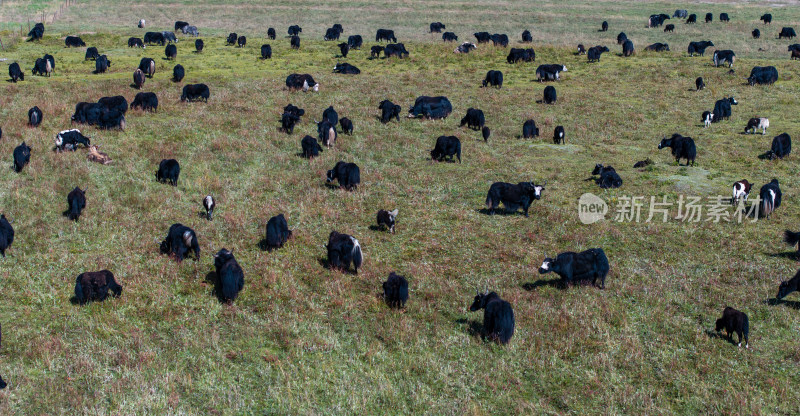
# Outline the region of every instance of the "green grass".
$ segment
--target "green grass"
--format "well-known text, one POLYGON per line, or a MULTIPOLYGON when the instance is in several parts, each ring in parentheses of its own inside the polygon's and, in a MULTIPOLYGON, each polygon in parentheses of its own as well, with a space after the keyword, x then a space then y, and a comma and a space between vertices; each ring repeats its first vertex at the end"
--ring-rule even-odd
POLYGON ((643 27, 648 15, 684 7, 666 3, 610 2, 506 3, 344 2, 336 3, 184 2, 127 4, 106 0, 72 6, 39 43, 8 42, 17 32, 0 34, 8 49, 2 56, 26 69, 25 82, 3 84, 0 153, 10 165, 12 149, 24 140, 34 148, 31 163, 21 174, 0 168, 0 211, 13 218, 17 236, 9 257, 0 262, 0 317, 3 327, 0 373, 11 385, 0 393, 2 414, 797 414, 800 320, 795 294, 780 306, 765 303, 798 268, 780 237, 785 228, 797 229, 798 158, 793 154, 781 161, 759 160, 777 133, 797 133, 798 64, 788 59, 788 41, 773 39, 781 26, 798 25, 800 11, 775 5, 773 27, 764 28, 756 19, 771 7, 747 4, 706 4, 689 7, 691 13, 728 11, 734 22, 677 26, 675 35, 643 27), (745 177, 759 187, 775 176, 781 180, 784 203, 771 218, 754 224, 578 222, 577 198, 591 191, 609 200, 634 195, 662 197, 728 195, 731 183, 745 177), (118 94, 133 100, 132 72, 144 56, 155 58, 158 70, 142 89, 159 94, 158 113, 128 112, 125 133, 80 127, 115 160, 109 167, 88 163, 83 152, 56 154, 51 151, 55 133, 68 127, 75 103, 118 94), (536 272, 545 255, 603 246, 612 264, 605 291, 586 286, 562 290, 539 281, 557 278, 536 272), (483 45, 471 55, 458 55, 426 30, 437 19, 468 41, 477 30, 508 33, 513 47, 525 27, 533 30, 536 64, 507 65, 507 50, 483 45), (465 312, 476 288, 496 290, 514 306, 518 329, 508 347, 484 343, 477 334, 482 314, 465 312), (177 18, 197 24, 207 45, 202 55, 193 53, 193 40, 180 38, 176 62, 163 60, 163 48, 127 49, 127 37, 143 34, 134 24, 144 16, 152 29, 169 29, 177 18), (543 199, 532 204, 530 217, 481 213, 490 183, 547 180, 543 199), (329 104, 356 124, 353 137, 340 135, 336 146, 311 163, 297 156, 303 134, 317 135, 313 122, 329 104), (407 109, 418 95, 448 95, 455 110, 445 121, 403 120, 382 125, 376 104, 387 98, 407 109), (75 278, 81 271, 111 269, 125 288, 121 298, 82 307, 70 304, 75 278), (332 229, 356 235, 364 249, 366 264, 357 276, 323 269, 326 237, 332 229), (246 286, 234 305, 222 305, 212 296, 214 251, 232 248, 245 273, 246 286), (179 264, 158 254, 158 244, 174 221, 194 227, 200 239, 201 261, 179 264), (365 45, 345 60, 363 70, 357 77, 331 74, 338 48, 320 37, 335 22, 365 37, 365 45), (711 333, 726 304, 749 313, 751 349, 739 349, 711 333), (368 60, 371 37, 377 27, 393 28, 412 54, 408 60, 368 60), (737 52, 736 74, 711 66, 711 57, 686 57, 686 43, 704 38, 737 52), (392 270, 409 277, 412 298, 403 312, 389 311, 379 298, 380 284, 392 270), (258 249, 267 218, 283 212, 296 236, 285 248, 268 254, 258 249), (674 132, 694 137, 699 148, 696 167, 679 167, 657 143, 674 132), (353 193, 326 188, 323 175, 340 159, 360 165, 363 184, 353 193), (537 104, 545 85, 535 82, 535 65, 560 62, 570 68, 559 84, 557 105, 537 104), (63 36, 78 33, 113 61, 109 74, 93 75, 94 62, 83 62, 84 49, 63 49, 63 36), (431 163, 427 154, 438 136, 454 134, 462 139, 463 164, 431 163), (739 102, 731 119, 703 130, 698 118, 720 98, 734 95, 739 102), (626 183, 620 190, 603 191, 586 179, 595 163, 613 164, 626 183), (468 107, 483 108, 493 135, 487 144, 457 123, 468 107), (88 207, 77 225, 61 216, 69 190, 87 186, 88 207), (782 80, 769 87, 746 87, 743 80, 753 65, 776 65, 782 80), (175 157, 183 166, 178 188, 154 182, 159 160, 175 157), (286 92, 284 78, 292 72, 311 73, 322 86, 319 93, 286 92), (280 111, 289 102, 307 110, 292 136, 278 131, 280 111), (182 84, 207 82, 213 95, 207 104, 179 102, 182 84), (400 209, 396 235, 371 230, 377 209, 400 209), (572 53, 576 43, 608 45, 611 50, 595 65, 572 53), (29 76, 33 61, 47 52, 56 56, 56 73, 50 78, 29 76), (770 117, 769 135, 740 135, 748 117, 770 117), (478 88, 488 69, 502 69, 506 82, 502 90, 478 88), (622 29, 640 50, 633 58, 622 58, 614 39, 622 29), (295 22, 304 27, 302 49, 290 51, 284 30, 295 22), (201 198, 212 193, 219 203, 213 223, 200 218, 201 198), (523 121, 534 118, 543 136, 534 140, 519 139, 523 121), (224 46, 224 35, 234 30, 249 37, 245 49, 224 46), (41 107, 45 120, 37 130, 25 126, 28 107, 41 107), (550 137, 556 125, 566 126, 567 145, 553 147, 550 137), (644 45, 666 40, 672 53, 644 53, 644 45), (187 68, 181 85, 169 80, 175 62, 187 68), (273 44, 273 60, 256 59, 264 42, 273 44), (642 173, 630 166, 648 156, 656 163, 642 173), (695 77, 704 76, 709 89, 693 92, 695 77), (278 40, 264 40, 268 25, 278 29, 278 40), (608 33, 595 32, 604 18, 612 24, 608 33), (750 40, 751 28, 762 27, 762 40, 750 40))

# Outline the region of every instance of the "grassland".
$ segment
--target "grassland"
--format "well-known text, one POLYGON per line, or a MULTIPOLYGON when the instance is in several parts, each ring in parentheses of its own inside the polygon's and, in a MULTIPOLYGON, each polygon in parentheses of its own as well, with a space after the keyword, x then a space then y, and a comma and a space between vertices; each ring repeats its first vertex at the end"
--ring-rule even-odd
POLYGON ((780 26, 798 26, 800 14, 790 3, 682 5, 632 2, 334 2, 136 2, 101 1, 71 6, 38 43, 26 43, 7 30, 0 35, 7 48, 2 55, 28 69, 46 52, 56 56, 55 76, 4 84, 0 109, 0 155, 10 164, 12 149, 24 140, 34 148, 31 163, 21 174, 0 168, 0 211, 13 218, 17 236, 10 256, 0 262, 0 321, 3 327, 0 372, 11 386, 0 393, 1 414, 799 414, 800 314, 797 294, 771 305, 778 283, 796 272, 797 260, 780 240, 784 228, 798 228, 798 156, 774 162, 757 159, 781 131, 797 136, 798 63, 788 60, 787 42, 774 39, 780 26), (773 217, 755 224, 578 222, 577 198, 590 191, 610 200, 626 196, 728 195, 731 182, 745 177, 758 186, 779 177, 785 201, 773 217), (132 72, 144 55, 157 59, 157 73, 143 88, 158 93, 160 108, 156 114, 128 111, 126 132, 82 129, 115 160, 109 167, 88 163, 83 153, 51 153, 54 133, 68 127, 75 103, 118 94, 133 99, 132 72), (536 272, 545 255, 600 246, 608 252, 612 269, 604 291, 586 286, 560 290, 536 272), (426 30, 430 21, 441 21, 467 41, 475 31, 505 32, 516 41, 524 28, 533 32, 537 64, 507 65, 505 49, 482 45, 474 54, 458 55, 426 30), (479 335, 481 315, 465 311, 477 287, 494 289, 514 305, 518 331, 506 348, 482 342, 479 335), (127 49, 138 18, 147 18, 151 29, 169 29, 177 18, 198 24, 207 49, 195 55, 192 40, 180 39, 177 62, 163 60, 163 48, 127 49), (481 212, 491 182, 532 180, 548 182, 544 197, 531 207, 531 218, 481 212), (298 157, 300 138, 316 132, 313 122, 329 104, 354 121, 356 131, 312 163, 298 157), (383 125, 377 120, 377 103, 387 98, 407 108, 417 95, 448 95, 455 113, 444 121, 403 120, 383 125), (322 267, 327 235, 333 229, 355 235, 363 245, 367 263, 358 275, 335 273, 322 267), (82 307, 70 303, 75 275, 107 267, 125 287, 121 298, 82 307), (213 295, 213 251, 232 248, 245 271, 245 289, 233 305, 221 305, 213 295), (158 254, 158 243, 174 221, 194 227, 201 243, 201 261, 179 264, 158 254), (321 39, 325 28, 336 22, 366 38, 365 47, 345 59, 363 70, 357 77, 330 74, 339 49, 321 39), (693 13, 728 11, 734 22, 677 26, 675 35, 644 27, 647 15, 686 7, 693 13), (727 304, 749 313, 751 325, 750 349, 737 348, 713 333, 713 323, 727 304), (370 37, 378 27, 394 28, 412 55, 408 60, 368 60, 370 37), (409 277, 412 298, 403 312, 389 311, 379 298, 380 284, 392 270, 409 277), (710 56, 690 58, 683 52, 688 41, 702 39, 737 52, 736 74, 711 66, 710 56), (268 217, 283 212, 297 235, 285 248, 269 254, 258 249, 268 217), (323 176, 338 160, 355 161, 362 169, 362 186, 353 194, 325 187, 323 176), (699 149, 696 167, 680 167, 657 142, 675 131, 695 138, 699 149), (570 69, 558 85, 558 105, 538 104, 543 88, 532 72, 539 63, 562 63, 570 69), (109 73, 95 76, 81 49, 63 49, 63 36, 77 33, 114 61, 109 73), (464 163, 431 163, 427 151, 442 133, 462 138, 464 163), (596 162, 613 164, 626 182, 620 190, 603 191, 585 180, 596 162), (468 107, 481 107, 494 134, 487 144, 457 123, 468 107), (730 120, 703 130, 698 115, 731 94, 739 101, 730 120), (61 217, 68 192, 75 186, 87 187, 88 208, 78 224, 61 217), (776 65, 782 79, 771 87, 749 87, 742 81, 753 65, 776 65), (309 72, 322 84, 319 94, 285 91, 284 78, 292 72, 309 72), (279 111, 289 102, 306 109, 307 115, 291 136, 278 132, 279 111), (184 167, 176 188, 154 182, 158 161, 173 157, 184 167), (400 208, 397 235, 371 230, 378 208, 400 208), (213 95, 207 104, 179 102, 182 84, 207 82, 213 95), (281 34, 295 22, 304 28, 302 49, 291 52, 286 39, 264 40, 269 25, 281 34), (612 49, 595 65, 572 53, 576 43, 608 45, 612 49), (740 135, 749 116, 769 116, 772 126, 767 137, 740 135), (503 89, 480 89, 480 81, 488 69, 501 69, 507 79, 503 89), (633 58, 622 58, 613 38, 624 30, 640 50, 633 58), (219 200, 213 223, 200 218, 200 199, 209 192, 219 200), (543 132, 538 140, 519 140, 522 122, 533 117, 543 132), (25 127, 27 109, 35 104, 45 112, 38 129, 25 127), (229 30, 249 36, 246 49, 223 46, 229 30), (674 51, 662 54, 643 52, 644 45, 666 40, 674 51), (567 145, 549 145, 556 124, 567 127, 567 145), (185 83, 169 81, 174 63, 186 67, 185 83), (272 43, 273 60, 258 60, 258 45, 272 43), (648 156, 657 163, 641 173, 630 166, 648 156), (767 10, 776 17, 771 29, 756 19, 767 10), (709 89, 693 92, 695 77, 704 76, 709 89), (749 39, 754 26, 765 32, 760 41, 749 39), (597 33, 601 20, 611 23, 609 33, 597 33))

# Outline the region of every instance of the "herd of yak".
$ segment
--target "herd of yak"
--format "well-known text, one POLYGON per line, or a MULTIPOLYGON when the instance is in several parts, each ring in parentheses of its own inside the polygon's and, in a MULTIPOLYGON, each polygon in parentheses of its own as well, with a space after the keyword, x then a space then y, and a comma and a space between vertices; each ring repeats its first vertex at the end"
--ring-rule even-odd
MULTIPOLYGON (((559 274, 561 285, 589 281, 603 289, 610 266, 608 258, 600 247, 580 252, 564 252, 553 258, 545 258, 538 272, 559 274)), ((476 293, 470 311, 484 310, 484 337, 505 344, 514 334, 515 321, 512 306, 496 293, 487 291, 476 293)), ((125 129, 125 115, 129 105, 124 97, 116 96, 77 104, 71 122, 106 128, 125 129)), ((526 217, 532 202, 541 198, 544 184, 495 182, 489 189, 486 200, 487 213, 492 214, 502 205, 509 211, 521 209, 526 217)), ((354 122, 328 107, 317 125, 319 139, 308 135, 301 139, 302 156, 313 159, 325 148, 334 147, 339 130, 352 135, 354 122)), ((123 289, 109 270, 80 273, 74 286, 77 302, 102 301, 109 295, 120 296, 123 289)), ((217 293, 222 301, 233 302, 244 285, 244 272, 231 251, 223 248, 213 256, 219 283, 217 293)), ((364 260, 357 238, 332 230, 327 244, 328 264, 331 269, 348 270, 351 265, 356 273, 364 260)), ((190 227, 177 223, 171 226, 160 248, 162 253, 172 256, 179 262, 192 254, 196 261, 201 255, 197 235, 190 227)), ((197 27, 178 20, 173 32, 147 32, 143 38, 131 37, 127 46, 145 48, 146 44, 165 45, 166 59, 175 59, 177 52, 175 31, 198 37, 197 27)), ((89 149, 87 159, 107 165, 112 160, 76 128, 56 133, 54 151, 74 151, 81 146, 89 149)), ((452 105, 446 97, 420 96, 408 112, 408 118, 442 119, 452 113, 452 105)), ((293 236, 284 215, 280 213, 267 221, 264 248, 270 250, 281 248, 293 236)), ((747 343, 749 328, 747 315, 727 306, 716 323, 716 331, 726 329, 729 339, 734 332, 747 343)), ((408 280, 392 272, 383 284, 385 302, 391 307, 403 308, 409 297, 408 280)), ((340 188, 353 191, 360 184, 360 170, 356 164, 339 161, 327 174, 327 182, 337 181, 340 188)), ((670 138, 664 138, 657 148, 669 147, 677 161, 684 159, 693 166, 697 152, 693 138, 675 134, 670 138)), ((402 58, 409 55, 403 43, 398 43, 392 30, 378 29, 375 41, 394 42, 371 47, 370 55, 402 58)), ((461 143, 456 136, 440 136, 430 154, 432 160, 461 160, 461 143)), ((780 206, 781 190, 775 178, 761 188, 759 212, 765 217, 780 206)), ((700 120, 706 125, 728 119, 737 100, 730 96, 717 101, 713 110, 704 112, 700 120)), ((619 188, 624 183, 613 167, 598 164, 592 173, 601 188, 619 188)), ((157 181, 177 186, 181 165, 175 158, 161 161, 155 176, 157 181)), ((485 141, 491 134, 481 109, 469 108, 460 125, 480 131, 485 141)), ((86 191, 76 186, 68 195, 67 217, 77 222, 86 204, 86 191)), ((282 112, 280 130, 290 135, 306 111, 289 103, 282 112)), ((133 74, 133 87, 140 89, 156 72, 153 58, 143 58, 133 74)), ((285 84, 290 90, 319 91, 319 85, 310 74, 290 74, 285 84)), ((188 84, 183 87, 180 101, 206 101, 212 96, 206 84, 188 84)), ((748 81, 751 85, 771 84, 778 80, 777 69, 769 67, 753 67, 748 81)), ((4 257, 14 238, 14 230, 6 216, 0 214, 0 253, 4 257)), ((566 65, 546 64, 537 67, 536 76, 539 81, 559 81, 566 65)), ((129 106, 155 112, 159 106, 155 92, 139 92, 129 106)), ((791 150, 791 138, 784 132, 775 138, 768 157, 784 158, 791 150)), ((378 106, 381 122, 399 121, 402 107, 385 99, 378 106)), ((13 150, 13 169, 20 173, 31 158, 31 147, 24 142, 13 150)), ((379 227, 394 234, 398 210, 380 209, 376 218, 379 227)), ((54 56, 47 54, 34 62, 33 75, 48 76, 55 70, 54 56)), ((112 61, 93 47, 87 47, 86 60, 95 60, 95 73, 104 73, 112 61)), ((533 48, 511 48, 507 63, 534 62, 536 57, 533 48)), ((474 33, 477 42, 506 47, 509 42, 507 34, 474 33)), ((747 200, 752 185, 746 179, 734 183, 732 202, 747 200)), ((346 42, 337 45, 343 57, 362 46, 361 35, 351 35, 346 42)), ((733 66, 736 54, 729 50, 716 50, 712 64, 733 66)), ((578 53, 587 55, 589 62, 596 62, 609 47, 598 45, 587 49, 579 44, 578 53)), ((770 122, 766 117, 751 118, 744 132, 766 132, 770 122)), ((483 87, 503 87, 502 71, 490 70, 482 83, 483 87)), ((796 276, 780 285, 778 300, 799 288, 800 270, 796 276)), ((635 51, 632 40, 621 32, 616 39, 626 57, 635 51)), ((687 53, 703 55, 707 47, 715 45, 710 41, 690 42, 687 53)), ((291 48, 299 48, 302 28, 294 24, 288 30, 291 48)), ((28 111, 28 124, 34 128, 42 122, 43 113, 37 106, 28 111)), ((539 129, 532 119, 523 124, 523 138, 539 137, 539 129)), ((24 81, 24 74, 17 62, 8 65, 12 82, 24 81)), ((347 63, 338 63, 333 72, 359 75, 360 69, 347 63)), ((655 13, 648 18, 648 27, 659 27, 671 16, 655 13)), ((338 40, 344 29, 337 24, 326 30, 324 40, 338 40)), ((557 101, 556 89, 550 85, 545 88, 542 103, 551 104, 557 101)), ((211 222, 216 202, 209 194, 201 201, 211 222)), ((232 33, 227 37, 227 44, 245 47, 248 38, 232 33)), ((696 23, 697 17, 684 10, 677 10, 671 17, 686 19, 687 24, 696 23)), ((44 25, 38 22, 29 33, 30 41, 44 37, 44 25)), ((557 126, 552 137, 556 144, 565 143, 565 127, 557 126)), ((66 36, 66 47, 86 47, 78 36, 66 36)), ((800 234, 787 231, 784 240, 793 246, 800 242, 800 234)), ((177 64, 173 70, 173 81, 180 82, 185 76, 184 68, 177 64)), ((468 53, 478 46, 464 41, 455 53, 468 53)), ((261 59, 272 59, 272 47, 265 43, 261 48, 261 59)), ((439 21, 430 24, 430 33, 440 33, 447 27, 439 21)), ((654 51, 669 51, 669 44, 656 43, 645 48, 654 51)), ((778 38, 794 38, 794 28, 782 28, 778 38)), ((789 45, 792 60, 800 58, 800 44, 789 45)), ((443 32, 443 41, 458 41, 458 36, 452 32, 443 32)), ((526 30, 522 35, 521 43, 532 43, 531 32, 526 30)), ((204 44, 202 39, 195 39, 195 51, 202 52, 204 44)), ((698 78, 695 84, 697 90, 705 88, 704 79, 698 78)), ((773 16, 766 14, 760 18, 765 24, 770 24, 773 16)), ((276 39, 275 29, 269 27, 268 39, 276 39)), ((729 21, 730 17, 722 12, 719 21, 729 21)), ((634 166, 641 167, 653 162, 648 159, 634 166)), ((664 31, 675 31, 674 25, 668 23, 664 31)), ((608 22, 602 22, 601 31, 608 31, 608 22)), ((139 20, 138 28, 145 28, 146 20, 139 20)), ((761 32, 756 28, 751 35, 758 38, 761 32)), ((711 23, 713 15, 708 13, 704 20, 711 23)), ((0 388, 6 386, 0 377, 0 388)))

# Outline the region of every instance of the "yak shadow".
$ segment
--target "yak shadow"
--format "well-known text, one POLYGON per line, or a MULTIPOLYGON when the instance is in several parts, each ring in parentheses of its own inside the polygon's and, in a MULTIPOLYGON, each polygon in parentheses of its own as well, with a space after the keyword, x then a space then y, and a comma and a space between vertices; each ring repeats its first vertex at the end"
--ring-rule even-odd
POLYGON ((219 302, 224 304, 226 302, 222 295, 222 287, 221 282, 217 275, 216 271, 211 271, 207 273, 204 279, 205 282, 212 286, 212 290, 211 294, 217 298, 219 302))
MULTIPOLYGON (((70 210, 68 209, 62 212, 62 216, 66 218, 69 218, 70 210)), ((78 222, 77 218, 74 222, 78 222)))
POLYGON ((467 332, 470 336, 475 337, 483 337, 483 327, 482 323, 475 320, 471 320, 466 318, 460 318, 455 321, 457 325, 467 325, 467 332))
POLYGON ((479 213, 490 216, 497 215, 503 216, 520 215, 524 216, 524 213, 521 211, 509 211, 504 208, 499 208, 495 209, 494 213, 490 215, 490 209, 482 208, 475 211, 479 213))
POLYGON ((262 251, 271 252, 279 249, 283 247, 272 247, 268 245, 266 237, 264 238, 263 238, 259 241, 258 246, 262 251))
POLYGON ((770 156, 772 153, 771 149, 770 151, 767 151, 757 157, 761 160, 774 160, 770 158, 770 156))
POLYGON ((351 275, 355 276, 359 275, 356 272, 349 268, 346 270, 335 269, 331 267, 329 262, 327 258, 323 258, 321 257, 317 259, 318 263, 324 268, 331 271, 335 272, 339 272, 347 275, 351 275))
POLYGON ((81 304, 77 297, 77 296, 72 295, 69 300, 70 304, 77 306, 80 306, 81 304))
POLYGON ((784 300, 775 298, 771 298, 765 301, 766 304, 772 306, 784 305, 791 308, 796 310, 800 310, 800 302, 796 301, 788 300, 784 300))
POLYGON ((388 233, 387 229, 385 227, 377 225, 370 225, 368 228, 369 230, 379 232, 386 232, 388 233))
POLYGON ((797 251, 785 251, 787 252, 773 253, 762 253, 767 256, 775 258, 779 258, 795 260, 800 260, 800 256, 797 251))
POLYGON ((735 346, 739 344, 738 343, 732 336, 723 335, 722 331, 718 332, 707 329, 703 332, 705 332, 707 336, 711 339, 721 339, 735 346))
POLYGON ((553 279, 547 280, 543 279, 539 279, 538 281, 525 283, 520 286, 527 291, 532 291, 540 287, 547 286, 554 287, 554 288, 563 290, 566 289, 566 286, 562 284, 560 279, 553 279))

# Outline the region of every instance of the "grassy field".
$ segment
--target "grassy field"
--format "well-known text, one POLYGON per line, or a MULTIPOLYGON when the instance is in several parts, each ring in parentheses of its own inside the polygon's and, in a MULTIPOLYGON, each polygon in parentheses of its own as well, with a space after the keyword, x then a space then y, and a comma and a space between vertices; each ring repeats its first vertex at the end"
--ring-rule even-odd
MULTIPOLYGON (((633 2, 355 2, 174 2, 78 2, 46 30, 43 41, 28 44, 14 31, 3 31, 2 72, 15 60, 27 71, 24 83, 5 82, 0 104, 0 155, 10 166, 12 149, 24 140, 34 148, 30 165, 20 174, 0 168, 0 211, 12 218, 17 234, 9 256, 0 261, 0 322, 3 328, 0 373, 11 385, 0 393, 0 414, 88 414, 799 414, 800 302, 796 294, 775 305, 778 283, 791 277, 799 267, 793 249, 780 242, 784 228, 798 229, 800 179, 797 154, 776 162, 758 159, 779 132, 797 136, 798 67, 776 36, 781 26, 800 26, 800 13, 791 2, 683 5, 633 2), (729 195, 731 183, 744 177, 759 187, 773 178, 780 179, 784 203, 771 218, 754 223, 620 223, 611 219, 585 226, 578 219, 577 198, 588 191, 614 202, 625 196, 665 197, 729 195), (89 163, 82 152, 52 153, 54 134, 67 127, 76 103, 119 94, 133 100, 132 72, 144 56, 155 58, 158 70, 142 89, 158 93, 158 113, 128 112, 125 132, 80 128, 115 161, 107 167, 89 163), (612 264, 605 291, 590 287, 557 288, 554 276, 536 272, 545 255, 603 246, 612 264), (506 64, 507 49, 481 45, 474 53, 459 56, 426 29, 431 21, 442 21, 464 41, 478 30, 507 33, 516 47, 523 29, 533 31, 536 64, 506 64), (502 347, 480 340, 482 314, 466 312, 476 288, 495 290, 514 307, 517 326, 511 344, 502 347), (548 181, 543 198, 532 205, 530 215, 486 215, 482 208, 491 182, 548 181), (176 62, 163 59, 163 48, 128 49, 127 38, 144 34, 134 26, 140 17, 149 20, 148 30, 169 30, 177 18, 198 25, 207 48, 196 55, 192 40, 181 37, 176 62), (353 137, 340 135, 336 147, 312 162, 299 157, 301 137, 316 133, 314 122, 329 105, 356 124, 353 137), (377 103, 387 98, 407 109, 418 95, 447 95, 455 112, 443 121, 402 120, 384 125, 378 121, 377 103), (124 287, 123 297, 81 307, 69 301, 79 272, 110 268, 124 287), (367 259, 358 276, 324 269, 326 236, 334 229, 358 237, 367 259), (213 252, 232 248, 245 273, 245 287, 235 304, 223 305, 213 295, 213 252), (197 230, 202 259, 180 264, 158 253, 158 244, 175 221, 197 230), (737 348, 712 331, 726 304, 747 312, 751 321, 750 349, 737 348), (643 27, 649 15, 681 8, 700 16, 714 11, 715 23, 689 26, 677 21, 674 35, 643 27), (409 60, 367 59, 378 27, 393 28, 411 53, 409 60), (380 285, 392 270, 409 278, 412 296, 404 311, 390 311, 380 300, 380 285), (711 56, 689 58, 684 51, 689 41, 704 39, 737 53, 736 73, 711 66, 711 56), (667 150, 656 150, 659 140, 676 132, 695 138, 699 150, 695 167, 677 166, 667 150), (268 218, 283 212, 296 236, 285 248, 268 254, 258 248, 268 218), (360 165, 362 185, 353 193, 326 188, 323 175, 340 159, 360 165), (556 106, 539 104, 544 86, 535 81, 534 67, 546 63, 566 64, 556 106), (322 42, 324 30, 335 22, 365 37, 364 47, 341 60, 334 42, 322 42), (64 49, 63 36, 78 33, 113 61, 109 74, 93 75, 94 63, 83 61, 85 49, 64 49), (456 135, 462 139, 463 164, 432 163, 427 155, 439 135, 456 135), (625 182, 621 189, 603 191, 587 179, 595 163, 613 164, 625 182), (702 128, 700 114, 728 95, 740 101, 729 121, 702 128), (469 107, 482 108, 493 133, 488 143, 457 123, 469 107), (78 224, 63 218, 67 193, 77 185, 87 189, 88 206, 78 224), (753 65, 776 65, 781 81, 768 87, 749 87, 743 82, 753 65), (177 158, 183 168, 177 188, 155 183, 154 174, 162 158, 177 158), (288 92, 283 86, 287 74, 310 72, 321 85, 319 93, 288 92), (280 111, 291 102, 307 112, 292 136, 278 131, 280 111), (209 103, 180 103, 182 85, 197 82, 211 86, 209 103), (400 209, 396 235, 373 230, 377 209, 400 209), (47 52, 56 57, 56 73, 50 78, 29 76, 34 60, 47 52), (766 136, 740 134, 749 117, 768 116, 772 125, 766 136), (577 43, 611 48, 596 65, 573 53, 577 43), (210 192, 219 200, 214 222, 201 218, 201 198, 210 192), (294 23, 303 26, 302 49, 293 52, 283 34, 294 23), (488 69, 504 71, 503 89, 478 88, 488 69), (626 59, 613 39, 624 30, 640 51, 626 59), (543 136, 532 141, 519 138, 524 120, 534 118, 543 136), (27 110, 35 104, 44 112, 44 123, 37 129, 26 128, 27 110), (362 68, 357 77, 330 73, 337 60, 362 68), (223 46, 229 31, 248 35, 247 48, 223 46), (646 53, 643 46, 658 41, 670 43, 673 52, 646 53), (551 145, 555 126, 566 126, 566 145, 551 145), (175 62, 187 68, 184 83, 170 82, 175 62), (260 44, 272 43, 273 60, 258 60, 260 44), (631 167, 648 156, 656 163, 643 171, 631 167), (756 20, 767 10, 775 17, 770 28, 756 20), (704 76, 708 89, 694 92, 695 77, 704 76), (264 40, 268 26, 278 29, 278 40, 264 40), (723 10, 731 14, 731 24, 716 22, 723 10), (760 41, 749 38, 755 26, 763 31, 760 41), (607 33, 596 32, 604 19, 612 26, 607 33)), ((0 5, 9 28, 20 21, 28 2, 0 5)))

